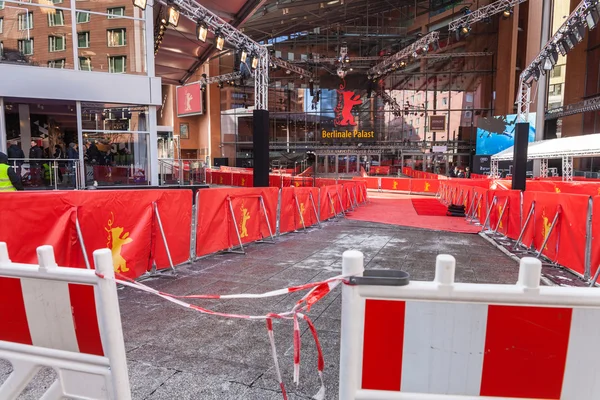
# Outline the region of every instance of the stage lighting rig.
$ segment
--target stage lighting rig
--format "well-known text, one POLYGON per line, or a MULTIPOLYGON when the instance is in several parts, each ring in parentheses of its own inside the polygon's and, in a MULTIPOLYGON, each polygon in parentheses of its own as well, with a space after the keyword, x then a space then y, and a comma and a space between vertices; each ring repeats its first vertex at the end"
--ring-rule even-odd
POLYGON ((470 27, 475 23, 484 20, 496 14, 502 13, 504 18, 508 14, 508 18, 512 12, 512 8, 526 1, 527 0, 500 0, 470 12, 459 18, 452 21, 448 26, 449 32, 453 32, 464 29, 466 26, 470 31, 470 27))

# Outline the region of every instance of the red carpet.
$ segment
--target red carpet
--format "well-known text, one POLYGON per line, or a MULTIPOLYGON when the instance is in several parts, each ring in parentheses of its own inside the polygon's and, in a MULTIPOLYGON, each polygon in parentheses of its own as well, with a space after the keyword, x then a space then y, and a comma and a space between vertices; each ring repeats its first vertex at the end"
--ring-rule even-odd
POLYGON ((370 198, 369 203, 365 206, 360 207, 353 212, 347 215, 347 219, 388 224, 434 230, 464 233, 476 233, 480 232, 481 228, 469 224, 462 218, 443 216, 425 216, 417 214, 410 198, 370 198))
POLYGON ((437 199, 433 198, 414 198, 411 199, 413 207, 418 215, 425 216, 446 216, 447 207, 440 203, 437 199))

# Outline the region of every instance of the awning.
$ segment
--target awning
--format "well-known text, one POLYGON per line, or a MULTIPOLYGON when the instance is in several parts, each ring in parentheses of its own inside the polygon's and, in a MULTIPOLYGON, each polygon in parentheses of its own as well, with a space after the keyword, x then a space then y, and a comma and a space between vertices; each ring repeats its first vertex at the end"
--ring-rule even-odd
MULTIPOLYGON (((594 134, 590 135, 586 135, 569 137, 540 141, 529 143, 527 160, 542 159, 552 159, 561 158, 566 156, 571 157, 589 157, 600 156, 600 134, 594 134)), ((505 161, 513 160, 514 146, 507 149, 492 156, 492 160, 505 161)))

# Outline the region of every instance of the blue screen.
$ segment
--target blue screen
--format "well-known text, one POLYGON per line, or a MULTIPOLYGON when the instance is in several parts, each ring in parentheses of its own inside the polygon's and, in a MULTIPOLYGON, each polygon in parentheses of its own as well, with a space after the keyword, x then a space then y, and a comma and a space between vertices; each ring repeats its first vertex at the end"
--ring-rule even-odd
MULTIPOLYGON (((478 123, 476 145, 476 155, 494 155, 514 145, 514 136, 517 119, 516 113, 511 115, 491 117, 489 118, 479 118, 478 123)), ((530 125, 529 134, 529 142, 535 141, 535 113, 530 113, 528 121, 530 125)))

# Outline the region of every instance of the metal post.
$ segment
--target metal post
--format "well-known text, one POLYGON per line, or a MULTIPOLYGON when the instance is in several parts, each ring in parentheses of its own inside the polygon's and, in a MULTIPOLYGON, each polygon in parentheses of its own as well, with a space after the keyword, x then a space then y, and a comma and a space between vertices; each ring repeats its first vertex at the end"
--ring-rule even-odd
POLYGON ((78 238, 83 254, 84 261, 87 269, 91 269, 90 263, 88 258, 87 253, 84 242, 81 229, 78 218, 78 210, 79 209, 75 208, 76 217, 75 221, 77 234, 78 238))
POLYGON ((298 212, 300 217, 301 222, 305 233, 306 233, 306 227, 305 223, 301 210, 298 200, 297 196, 298 195, 294 194, 294 199, 296 203, 298 212))
POLYGON ((314 199, 312 192, 310 192, 309 195, 309 197, 311 201, 312 207, 316 217, 319 228, 321 227, 321 224, 318 212, 315 204, 314 199))
POLYGON ((486 219, 485 220, 482 229, 483 232, 488 226, 490 219, 491 211, 496 203, 497 202, 497 198, 495 195, 492 201, 492 202, 488 208, 487 211, 486 219))
POLYGON ((262 198, 262 194, 259 198, 260 204, 265 216, 269 232, 270 236, 272 241, 275 242, 272 229, 268 218, 268 214, 265 206, 263 196, 262 198))
POLYGON ((190 261, 196 260, 196 249, 197 233, 199 214, 199 191, 197 191, 195 195, 195 199, 192 208, 192 215, 190 248, 190 261))
POLYGON ((508 196, 505 201, 504 205, 500 213, 498 222, 495 229, 494 229, 493 233, 496 234, 500 225, 504 214, 506 209, 507 209, 509 201, 509 200, 508 196))
POLYGON ((591 287, 593 287, 596 283, 599 277, 600 273, 600 266, 599 266, 594 276, 589 285, 591 287))
POLYGON ((359 203, 356 192, 356 187, 353 187, 352 189, 352 193, 354 197, 354 202, 357 208, 360 204, 359 203))
POLYGON ((164 231, 157 204, 156 202, 153 202, 153 206, 161 234, 170 265, 172 272, 175 273, 175 271, 168 244, 167 241, 164 231))
POLYGON ((541 159, 540 162, 540 177, 545 178, 549 177, 548 176, 548 159, 541 159))
POLYGON ((327 195, 330 201, 330 203, 332 207, 334 213, 334 217, 337 217, 338 215, 338 213, 336 212, 334 203, 330 193, 328 191, 327 195))
POLYGON ((584 279, 589 279, 591 275, 591 264, 592 242, 592 235, 593 233, 592 229, 593 209, 593 198, 589 196, 587 217, 586 226, 586 237, 585 260, 584 275, 584 279))
POLYGON ((278 237, 280 234, 280 222, 282 203, 282 189, 281 187, 278 191, 278 199, 276 223, 276 229, 275 233, 278 237))
POLYGON ((344 208, 344 207, 340 193, 339 193, 336 188, 336 192, 341 208, 341 213, 344 217, 346 214, 344 208))
POLYGON ((540 248, 537 253, 536 258, 540 256, 548 241, 554 229, 559 217, 561 213, 561 211, 560 206, 559 206, 548 233, 543 242, 540 248))
POLYGON ((532 216, 533 216, 535 207, 535 200, 532 204, 529 212, 525 222, 523 226, 519 236, 514 246, 515 250, 518 247, 524 234, 527 227, 532 216))
POLYGON ((572 181, 573 179, 573 157, 569 156, 563 156, 562 159, 562 167, 563 173, 562 180, 565 181, 572 181))
POLYGON ((466 220, 468 221, 472 219, 471 216, 472 210, 473 212, 473 207, 475 204, 475 200, 477 196, 473 196, 473 197, 467 210, 466 215, 466 220))
MULTIPOLYGON (((231 214, 238 239, 241 250, 241 254, 245 255, 245 251, 242 242, 241 237, 238 226, 237 227, 237 222, 233 208, 231 198, 227 198, 227 202, 228 201, 231 214)), ((230 252, 235 252, 232 248, 229 249, 230 252)), ((238 252, 236 252, 236 253, 240 253, 238 252)))

